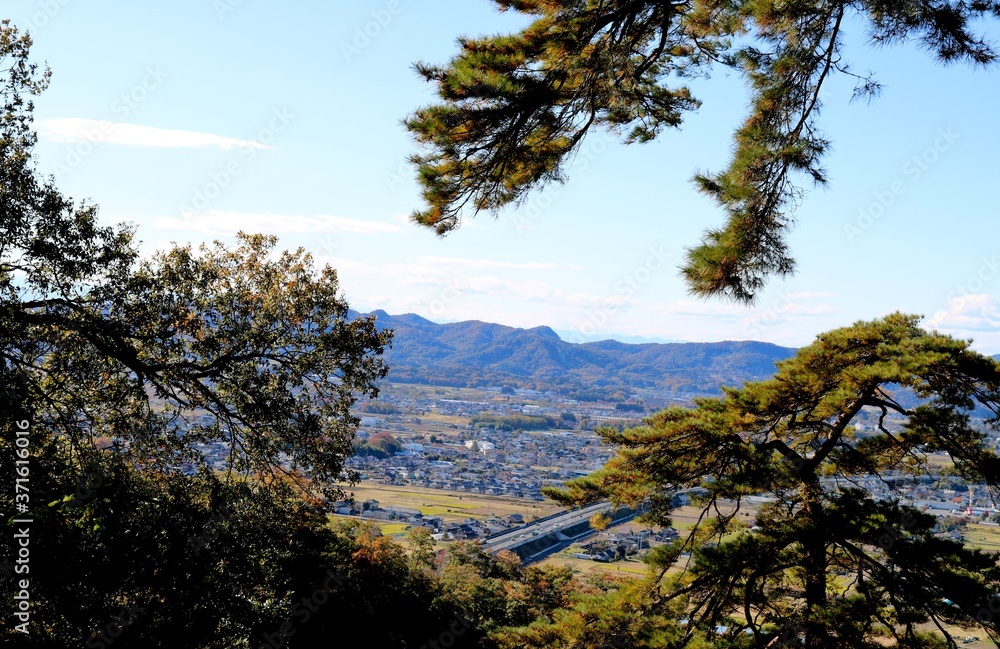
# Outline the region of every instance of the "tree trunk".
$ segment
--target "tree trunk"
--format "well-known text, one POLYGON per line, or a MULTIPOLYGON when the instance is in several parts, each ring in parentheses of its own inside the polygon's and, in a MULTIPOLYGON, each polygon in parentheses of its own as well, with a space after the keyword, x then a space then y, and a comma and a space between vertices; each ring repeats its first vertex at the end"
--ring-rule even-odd
POLYGON ((804 555, 803 565, 805 572, 805 648, 810 649, 820 649, 830 646, 830 640, 825 620, 825 613, 827 602, 826 580, 827 574, 826 537, 823 520, 822 489, 817 480, 806 485, 804 510, 808 521, 802 540, 804 555))

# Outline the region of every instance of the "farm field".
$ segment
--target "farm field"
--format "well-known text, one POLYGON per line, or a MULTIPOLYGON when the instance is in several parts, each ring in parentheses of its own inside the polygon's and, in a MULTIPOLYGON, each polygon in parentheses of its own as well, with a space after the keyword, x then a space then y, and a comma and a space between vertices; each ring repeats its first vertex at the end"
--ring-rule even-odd
POLYGON ((387 485, 372 481, 364 481, 346 490, 358 501, 373 499, 378 500, 381 505, 395 506, 419 510, 426 516, 438 516, 447 521, 460 521, 468 518, 485 519, 494 516, 504 517, 515 513, 522 514, 528 522, 535 517, 542 517, 560 510, 560 506, 552 501, 538 502, 521 499, 455 492, 417 487, 387 485))
POLYGON ((407 536, 410 525, 406 523, 396 522, 379 522, 377 524, 383 535, 392 537, 398 541, 403 539, 407 536))
POLYGON ((545 565, 564 566, 569 567, 577 576, 585 576, 602 573, 618 577, 638 578, 644 576, 647 572, 647 565, 640 559, 633 557, 613 563, 606 563, 574 558, 570 554, 581 551, 580 545, 574 545, 563 551, 546 558, 537 565, 545 565))
MULTIPOLYGON (((944 625, 944 628, 959 642, 961 647, 969 649, 988 649, 995 648, 994 644, 990 642, 984 632, 978 629, 974 630, 964 630, 952 625, 944 625), (980 638, 969 643, 962 642, 966 639, 971 637, 973 638, 977 637, 980 638)), ((933 625, 922 628, 922 630, 926 630, 933 631, 933 625)))
POLYGON ((969 545, 990 552, 1000 552, 1000 526, 992 525, 974 524, 970 524, 964 528, 963 535, 969 545))

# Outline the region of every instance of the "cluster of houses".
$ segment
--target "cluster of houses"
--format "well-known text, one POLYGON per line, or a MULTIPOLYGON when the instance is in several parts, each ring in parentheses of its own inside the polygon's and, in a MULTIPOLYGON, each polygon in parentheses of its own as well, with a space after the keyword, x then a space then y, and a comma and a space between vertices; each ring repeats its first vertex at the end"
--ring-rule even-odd
MULTIPOLYGON (((632 419, 609 405, 592 403, 584 404, 572 399, 565 398, 551 391, 542 392, 528 389, 515 389, 506 402, 494 400, 489 401, 439 398, 430 404, 410 400, 410 406, 426 412, 435 412, 446 415, 471 417, 485 413, 501 416, 513 414, 538 415, 552 415, 557 416, 568 410, 579 417, 586 417, 592 420, 606 422, 632 419), (527 403, 527 401, 540 401, 543 405, 527 403)), ((667 400, 647 397, 647 404, 664 404, 667 400)), ((688 402, 693 394, 680 399, 673 397, 668 401, 688 402)), ((486 393, 500 393, 501 388, 486 388, 486 393)))
POLYGON ((573 554, 574 558, 586 559, 601 562, 612 562, 636 555, 643 549, 648 549, 652 543, 671 543, 679 537, 679 533, 673 528, 667 528, 657 531, 650 529, 635 531, 603 534, 597 539, 582 546, 583 552, 573 554))
POLYGON ((418 510, 381 504, 373 498, 362 502, 354 501, 339 501, 333 504, 335 514, 373 520, 403 522, 415 527, 423 527, 428 529, 435 540, 473 540, 487 537, 523 525, 525 521, 523 515, 515 513, 505 517, 494 517, 484 520, 479 520, 470 518, 460 522, 447 522, 439 517, 425 516, 418 510))
MULTIPOLYGON (((193 444, 195 450, 201 454, 209 468, 218 471, 222 471, 226 470, 230 461, 230 444, 226 442, 218 441, 214 442, 193 444)), ((177 470, 186 475, 194 475, 198 469, 198 465, 192 462, 183 462, 174 466, 177 470)))
MULTIPOLYGON (((414 453, 379 459, 372 457, 352 456, 346 463, 347 468, 357 471, 365 479, 376 480, 389 485, 408 485, 466 493, 522 498, 534 501, 544 500, 541 490, 545 483, 534 471, 521 467, 509 468, 480 454, 468 453, 468 459, 462 457, 462 453, 451 448, 434 447, 434 453, 452 460, 430 460, 425 453, 414 453)), ((465 451, 465 446, 451 445, 465 451)))
MULTIPOLYGON (((431 441, 402 437, 403 450, 392 457, 353 456, 347 460, 347 467, 360 473, 366 478, 394 485, 409 485, 467 493, 523 498, 536 501, 543 501, 542 488, 549 485, 559 486, 568 480, 600 468, 615 452, 592 433, 563 431, 532 432, 497 430, 485 427, 451 437, 431 441)), ((384 425, 359 433, 362 437, 390 426, 384 425)))
POLYGON ((387 505, 382 507, 377 499, 371 499, 361 502, 350 500, 337 501, 333 505, 333 510, 335 514, 350 516, 358 516, 375 520, 411 522, 423 519, 422 513, 418 510, 387 505))

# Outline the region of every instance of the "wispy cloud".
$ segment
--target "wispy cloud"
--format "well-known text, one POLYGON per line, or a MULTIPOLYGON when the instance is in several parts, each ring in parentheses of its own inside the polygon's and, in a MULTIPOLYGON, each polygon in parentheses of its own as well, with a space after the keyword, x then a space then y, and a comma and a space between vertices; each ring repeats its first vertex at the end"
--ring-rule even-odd
POLYGON ((929 326, 944 330, 970 332, 986 332, 997 333, 1000 329, 1000 304, 991 296, 984 294, 957 297, 950 300, 947 309, 935 313, 928 321, 929 326))
POLYGON ((655 310, 665 317, 684 317, 691 316, 698 317, 725 318, 738 319, 745 316, 747 312, 744 306, 725 303, 705 302, 690 300, 680 300, 655 307, 655 310))
POLYGON ((1000 302, 992 296, 984 294, 972 294, 950 299, 946 309, 937 312, 926 322, 929 327, 960 338, 972 339, 975 348, 994 353, 1000 350, 1000 302))
POLYGON ((838 293, 815 291, 802 291, 796 292, 789 293, 787 297, 794 300, 795 299, 803 300, 810 299, 822 299, 839 297, 838 293))
MULTIPOLYGON (((442 289, 448 287, 465 296, 475 295, 508 298, 518 300, 537 300, 562 299, 562 294, 546 282, 535 279, 518 279, 486 275, 457 273, 455 267, 444 264, 428 262, 426 258, 378 264, 364 262, 321 254, 316 257, 321 262, 328 263, 340 271, 360 280, 390 282, 395 285, 426 289, 423 305, 427 307, 427 300, 434 296, 442 289)), ((414 305, 420 305, 421 301, 415 301, 414 305)), ((407 297, 416 298, 412 293, 407 297)))
POLYGON ((273 233, 318 233, 336 231, 371 235, 398 232, 400 227, 390 223, 362 220, 333 215, 294 215, 249 213, 215 210, 209 210, 195 214, 188 218, 168 217, 155 219, 153 225, 158 228, 194 231, 210 236, 231 236, 239 231, 273 233))
POLYGON ((535 270, 544 270, 558 268, 561 264, 545 262, 512 262, 476 259, 430 256, 420 256, 416 258, 417 263, 437 266, 456 267, 481 270, 490 269, 512 269, 535 270))
POLYGON ((219 148, 225 150, 236 148, 246 148, 265 149, 270 148, 258 141, 227 137, 208 133, 143 126, 134 124, 82 118, 58 118, 38 121, 38 130, 41 137, 48 141, 73 143, 87 141, 136 146, 166 148, 219 148))

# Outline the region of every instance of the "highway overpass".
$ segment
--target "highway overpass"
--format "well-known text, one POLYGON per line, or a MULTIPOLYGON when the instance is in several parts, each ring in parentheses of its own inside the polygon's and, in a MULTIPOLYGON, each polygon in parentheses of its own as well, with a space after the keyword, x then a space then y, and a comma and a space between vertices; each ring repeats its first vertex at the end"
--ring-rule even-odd
MULTIPOLYGON (((519 555, 525 565, 538 561, 549 555, 596 533, 589 523, 590 518, 599 513, 612 514, 612 505, 607 501, 588 506, 565 511, 535 520, 526 525, 485 538, 482 543, 488 550, 495 553, 501 550, 509 550, 519 555)), ((614 523, 627 522, 639 513, 628 508, 619 508, 614 514, 614 523)))

